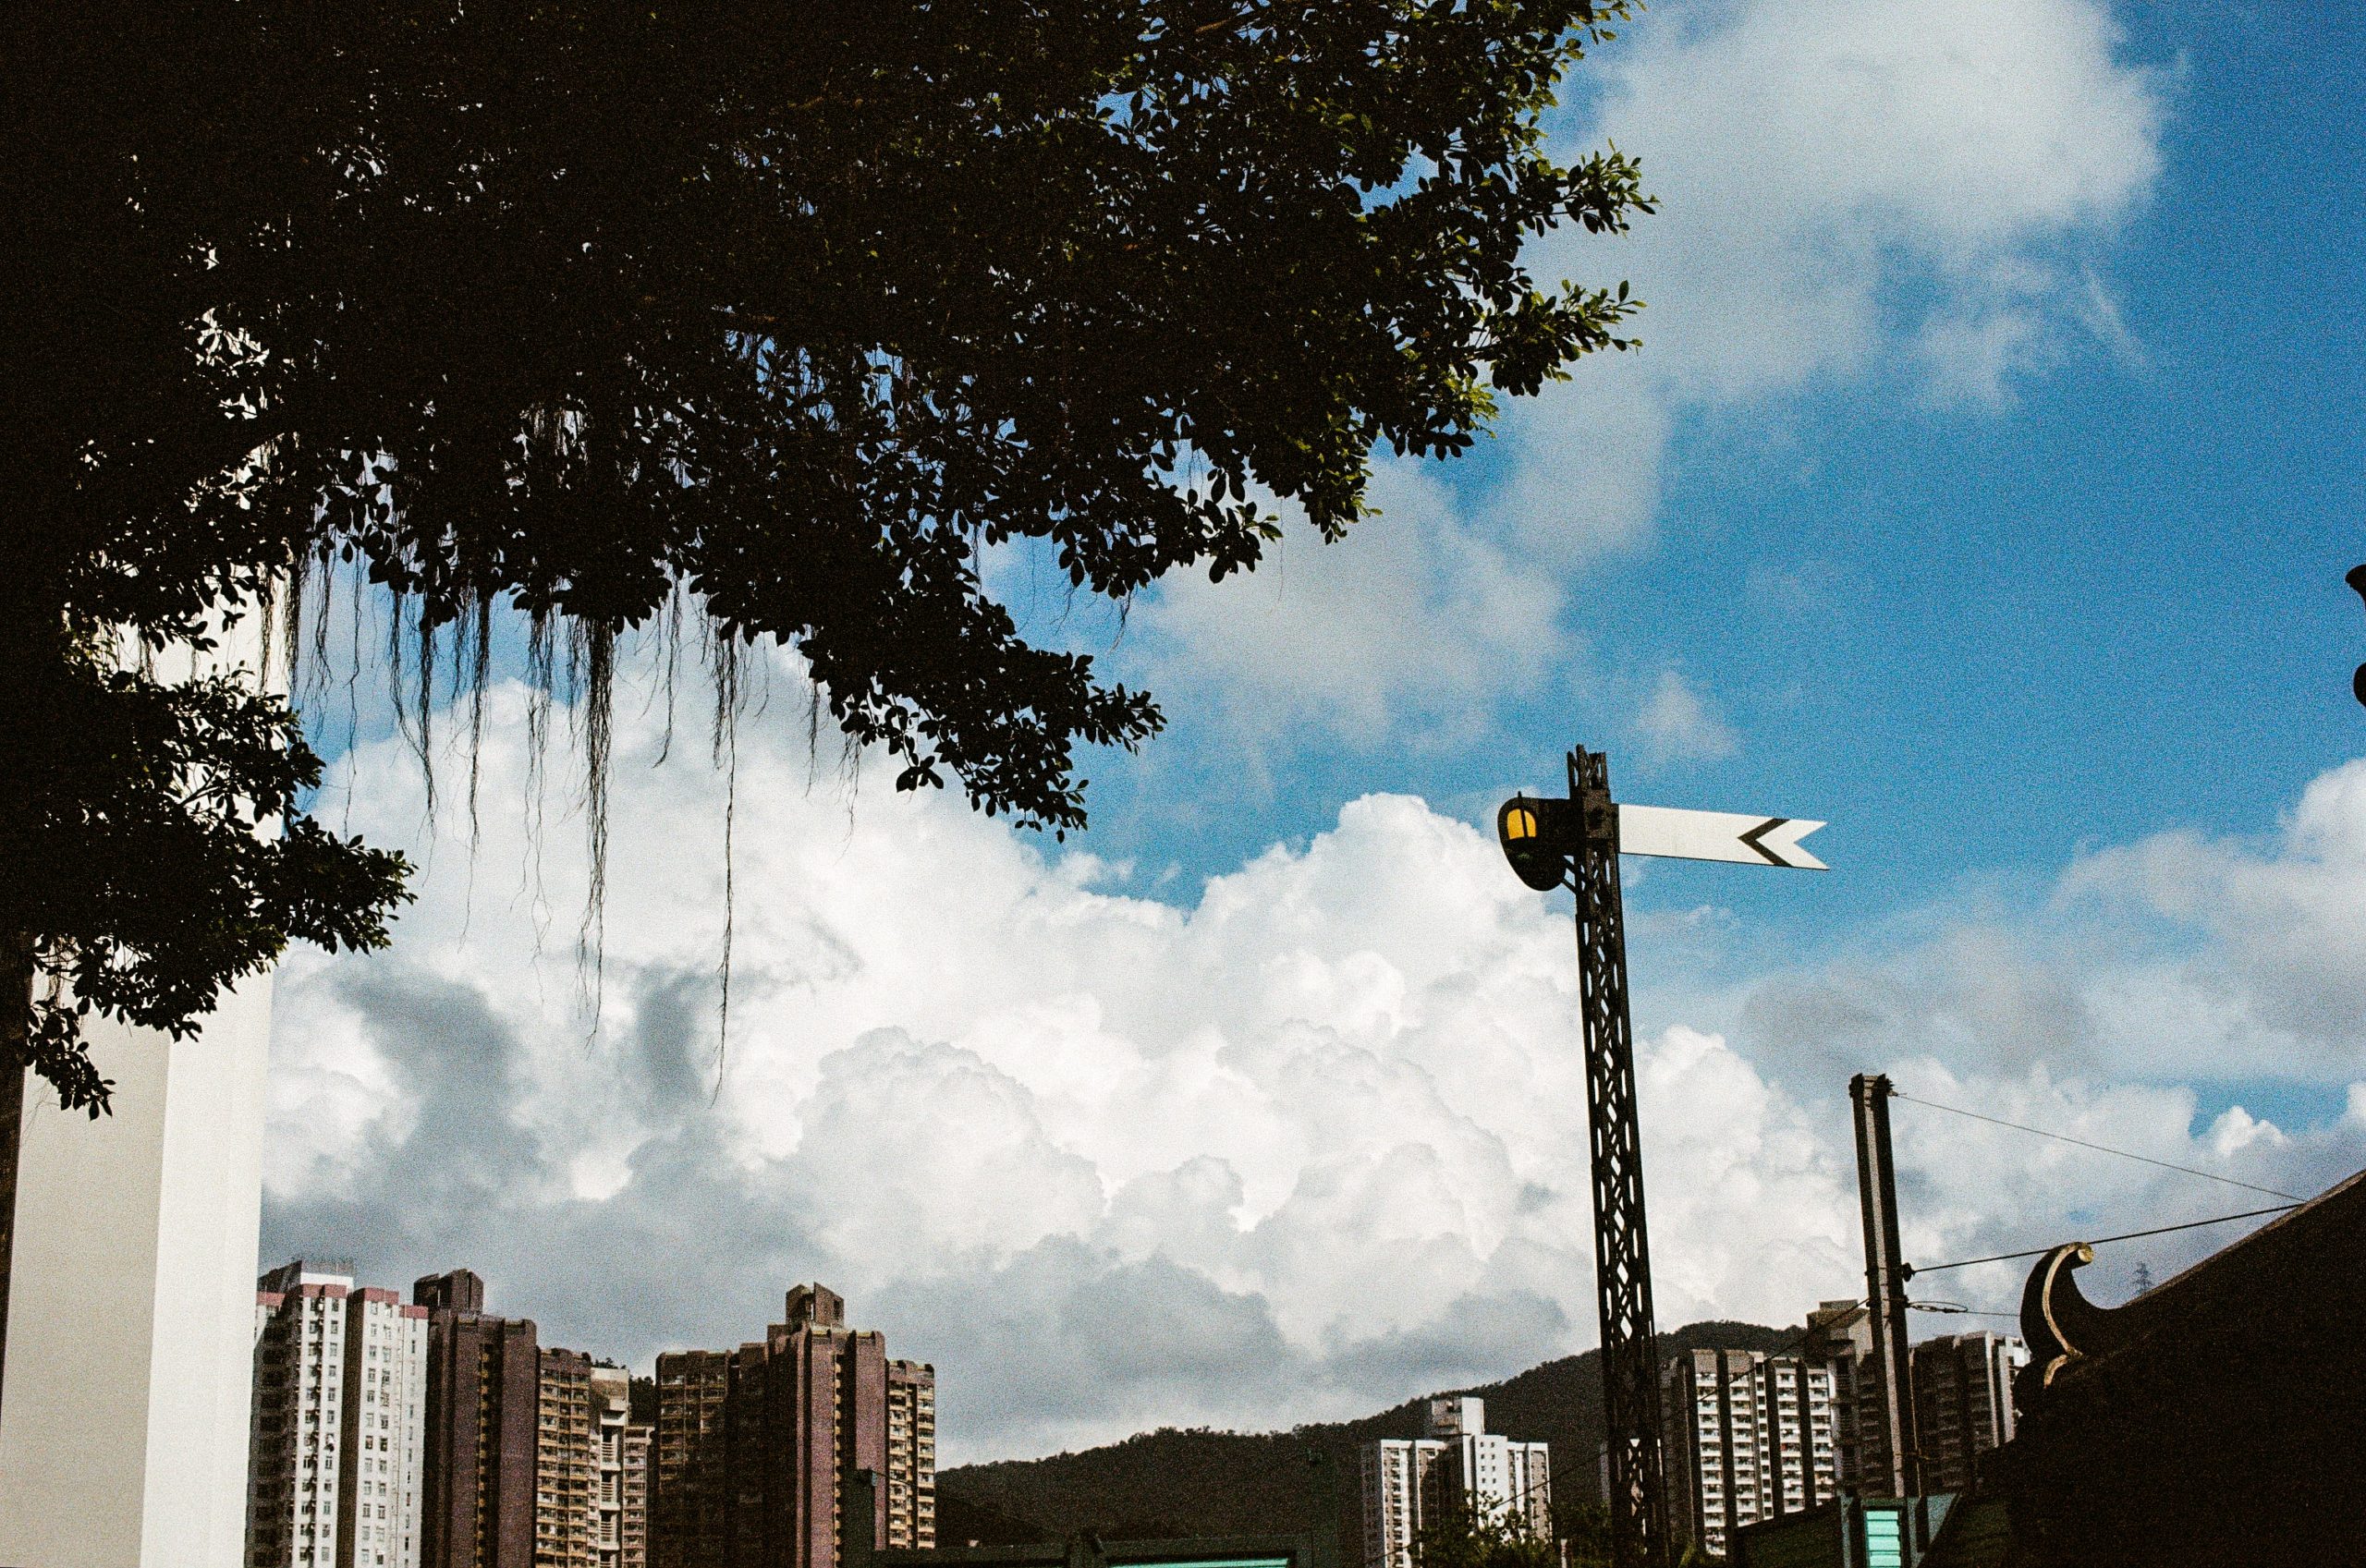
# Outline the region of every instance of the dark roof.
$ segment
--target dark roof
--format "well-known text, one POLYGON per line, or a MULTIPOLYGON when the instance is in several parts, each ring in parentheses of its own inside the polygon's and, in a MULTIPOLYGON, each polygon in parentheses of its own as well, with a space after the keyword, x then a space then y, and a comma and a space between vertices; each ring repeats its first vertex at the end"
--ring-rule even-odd
POLYGON ((2075 1242, 2053 1249, 2032 1271, 2023 1303, 2023 1331, 2032 1355, 2016 1388, 2020 1424, 2016 1440, 1996 1455, 1995 1472, 2030 1562, 2104 1568, 2116 1563, 2247 1564, 2352 1561, 2366 1527, 2366 1421, 2358 1413, 2366 1391, 2366 1173, 2361 1173, 2117 1309, 2096 1307, 2077 1290, 2076 1272, 2093 1254, 2075 1242))
POLYGON ((2008 1508, 2003 1498, 1971 1497, 1959 1500, 1946 1513, 1920 1568, 2012 1568, 2012 1533, 2008 1508))

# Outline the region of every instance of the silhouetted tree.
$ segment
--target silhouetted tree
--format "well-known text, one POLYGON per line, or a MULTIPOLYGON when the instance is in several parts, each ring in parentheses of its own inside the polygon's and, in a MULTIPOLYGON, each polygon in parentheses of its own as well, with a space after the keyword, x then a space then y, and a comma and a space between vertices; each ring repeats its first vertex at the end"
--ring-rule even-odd
POLYGON ((424 763, 437 699, 482 695, 494 618, 522 616, 537 689, 577 699, 597 904, 609 689, 618 635, 639 627, 704 650, 726 735, 745 650, 765 638, 797 650, 845 735, 896 758, 899 789, 957 782, 981 808, 1058 832, 1084 821, 1076 744, 1139 745, 1161 722, 1148 695, 1102 681, 1086 655, 1030 643, 981 580, 982 553, 1017 541, 1043 551, 1073 591, 1124 602, 1172 568, 1247 569, 1276 531, 1257 486, 1335 537, 1360 514, 1370 452, 1460 453, 1508 395, 1531 393, 1587 351, 1625 346, 1626 289, 1537 288, 1519 261, 1524 241, 1563 219, 1614 232, 1647 204, 1616 151, 1557 165, 1539 129, 1559 78, 1622 6, 1574 0, 844 0, 826 6, 495 0, 319 6, 277 0, 18 7, 0 34, 12 288, 0 444, 11 487, 0 539, 0 954, 30 1007, 0 1006, 0 1047, 94 1112, 107 1096, 79 1046, 78 1009, 177 1029, 291 941, 381 942, 402 867, 305 819, 299 796, 318 772, 285 702, 233 682, 177 683, 122 651, 203 640, 226 614, 267 618, 281 654, 321 661, 328 596, 389 595, 397 701, 424 763))
POLYGON ((1613 1561, 1610 1514, 1606 1504, 1592 1501, 1557 1503, 1554 1511, 1555 1531, 1569 1550, 1569 1568, 1608 1568, 1613 1561))
POLYGON ((1558 1568, 1556 1545, 1484 1510, 1457 1505, 1423 1525, 1412 1544, 1415 1568, 1558 1568))

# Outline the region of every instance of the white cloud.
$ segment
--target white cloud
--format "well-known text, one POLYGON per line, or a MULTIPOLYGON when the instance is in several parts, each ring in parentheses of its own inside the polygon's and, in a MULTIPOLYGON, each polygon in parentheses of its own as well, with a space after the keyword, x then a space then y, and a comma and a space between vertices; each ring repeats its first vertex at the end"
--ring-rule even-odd
POLYGON ((2180 830, 2085 854, 2062 872, 2048 908, 2023 918, 1962 918, 1900 954, 1836 961, 1810 975, 1770 978, 1746 1007, 1773 1060, 1812 1063, 1822 1072, 1845 1060, 1918 1051, 1979 1072, 2021 1076, 2042 1064, 2080 1076, 2337 1086, 2366 1073, 2366 761, 2353 761, 2313 781, 2282 830, 2268 843, 2215 840, 2180 830))
POLYGON ((1369 741, 1402 725, 1419 725, 1433 744, 1469 740, 1512 675, 1563 647, 1557 582, 1457 524, 1455 500, 1437 468, 1388 458, 1376 465, 1370 498, 1383 512, 1330 546, 1294 515, 1287 536, 1255 574, 1213 585, 1202 577, 1171 579, 1139 618, 1151 682, 1175 710, 1220 710, 1242 739, 1262 743, 1295 734, 1369 741))
POLYGON ((1739 740, 1734 731, 1713 712, 1706 701, 1675 670, 1664 671, 1638 716, 1635 725, 1651 751, 1660 760, 1717 760, 1733 756, 1739 740))
POLYGON ((1724 399, 1789 391, 1825 377, 1881 372, 1896 330, 1920 331, 1940 372, 2004 371, 2031 361, 2026 353, 1995 361, 1994 345, 2028 326, 2059 330, 2091 304, 2090 273, 2070 263, 2064 248, 2105 234, 2148 193, 2160 170, 2158 85, 2115 56, 2118 32, 2106 7, 2091 0, 1979 0, 1957 5, 1885 0, 1745 0, 1654 10, 1596 63, 1612 84, 1586 118, 1640 156, 1663 210, 1616 245, 1573 237, 1552 243, 1578 275, 1620 266, 1650 301, 1645 362, 1677 396, 1724 399))
POLYGON ((1649 537, 1679 432, 1703 411, 1762 410, 1824 388, 1879 384, 1928 403, 1998 407, 2016 383, 2098 346, 2127 364, 2142 359, 2091 254, 2151 192, 2160 173, 2161 84, 2120 57, 2117 29, 2102 0, 1676 0, 1653 6, 1579 68, 1575 90, 1597 89, 1560 129, 1555 151, 1572 158, 1608 137, 1640 158, 1662 210, 1615 239, 1566 231, 1535 243, 1531 262, 1543 282, 1629 279, 1646 300, 1640 354, 1602 357, 1507 415, 1500 477, 1446 487, 1432 469, 1388 463, 1374 496, 1389 516, 1338 547, 1294 546, 1281 565, 1243 582, 1165 587, 1141 608, 1147 677, 1234 728, 1283 738, 1299 730, 1372 746, 1452 720, 1468 733, 1511 692, 1504 654, 1565 666, 1583 651, 1568 614, 1571 580, 1649 537))
POLYGON ((2366 1060, 2366 760, 2339 767, 2311 783, 2273 845, 2260 846, 2174 833, 2087 857, 2065 878, 2066 897, 2096 899, 2109 911, 2140 910, 2203 940, 2200 946, 2166 955, 2144 973, 2152 1004, 2143 1015, 2157 1051, 2166 1046, 2191 1072, 2275 1073, 2319 1078, 2341 1075, 2366 1060))
MULTIPOLYGON (((721 935, 721 783, 698 758, 654 767, 657 717, 623 703, 616 742, 604 1024, 588 1030, 571 945, 582 872, 558 798, 536 900, 521 810, 527 776, 516 687, 497 693, 484 752, 485 838, 472 866, 455 810, 432 845, 414 837, 422 802, 398 745, 364 748, 355 828, 433 856, 390 954, 288 962, 276 1027, 265 1250, 354 1253, 374 1282, 466 1263, 491 1280, 495 1307, 536 1316, 547 1340, 642 1360, 666 1344, 736 1344, 774 1316, 786 1284, 819 1276, 944 1379, 948 1459, 1043 1451, 1171 1421, 1265 1425, 1343 1413, 1505 1373, 1593 1340, 1583 1085, 1567 918, 1518 887, 1482 833, 1404 796, 1359 799, 1301 852, 1272 848, 1177 907, 1130 895, 1088 855, 1051 854, 943 796, 814 789, 796 723, 752 720, 740 746, 733 1039, 717 1076, 713 972, 721 935)), ((2177 1039, 2152 1064, 2120 1055, 2153 955, 2133 947, 2083 976, 2052 965, 2042 929, 1956 931, 1900 958, 1766 983, 1722 1035, 1677 1018, 1639 1049, 1661 1319, 1795 1319, 1811 1302, 1855 1289, 1853 1183, 1840 1085, 1850 1070, 1888 1068, 1909 1091, 2275 1185, 2317 1180, 2366 1151, 2366 1082, 2328 1126, 2287 1131, 2231 1110, 2197 1127, 2177 1039)), ((2068 878, 2066 901, 2132 887, 2180 921, 2228 1019, 2200 1043, 2320 1017, 2336 964, 2277 965, 2251 948, 2342 936, 2360 913, 2366 763, 2312 788, 2285 844, 2262 850, 2162 842, 2094 857, 2068 878)), ((2140 1217, 2210 1213, 2211 1188, 1978 1124, 1905 1111, 1913 1256, 1967 1257, 2140 1217)), ((2018 1276, 2005 1265, 1949 1283, 1955 1299, 2003 1305, 2018 1276)), ((2315 1063, 2325 1084, 2347 1083, 2328 1037, 2315 1063)))
MULTIPOLYGON (((1779 1083, 1807 1096, 1854 1071, 1886 1070, 1912 1095, 2275 1191, 2312 1195, 2366 1163, 2366 787, 2364 760, 2313 780, 2281 831, 2267 842, 2223 841, 2178 831, 2084 855, 2063 872, 2048 907, 2018 918, 1950 920, 1906 951, 1755 981, 1736 1014, 1735 1042, 1779 1083), (2341 1107, 2283 1128, 2262 1112, 2261 1100, 2341 1107)), ((1917 1189, 1906 1207, 1923 1227, 1909 1243, 1925 1257, 1961 1257, 2256 1208, 2268 1197, 1909 1105, 1899 1111, 1902 1155, 1917 1189)), ((2140 1258, 2162 1280, 2235 1234, 2210 1228, 2115 1252, 2120 1283, 2140 1258)), ((2021 1272, 2003 1263, 1950 1279, 1949 1294, 2008 1307, 2021 1272)))
MULTIPOLYGON (((1367 1408, 1409 1391, 1503 1374, 1592 1338, 1583 1100, 1566 926, 1509 878, 1480 833, 1402 796, 1358 800, 1302 853, 1269 850, 1178 909, 1106 890, 1108 870, 1081 854, 1050 857, 945 797, 811 792, 797 741, 758 725, 741 748, 734 1033, 717 1087, 713 1041, 720 784, 698 760, 652 769, 654 718, 619 719, 603 1027, 587 1030, 565 916, 538 953, 534 900, 511 881, 533 857, 518 820, 490 811, 471 887, 462 823, 449 819, 393 954, 289 963, 277 1029, 268 1246, 349 1251, 376 1280, 469 1263, 553 1340, 642 1358, 668 1343, 737 1343, 766 1320, 788 1282, 822 1276, 945 1378, 949 1453, 1028 1451, 1182 1419, 1257 1424, 1367 1408)), ((1689 1035, 1646 1048, 1651 1073, 1718 1120, 1654 1146, 1675 1192, 1714 1192, 1715 1126, 1794 1115, 1721 1043, 1689 1035)), ((365 748, 355 828, 399 843, 421 807, 396 747, 365 748)), ((488 801, 523 798, 516 689, 498 693, 482 762, 488 801)), ((1674 1292, 1673 1310, 1701 1309, 1711 1294, 1780 1316, 1778 1278, 1747 1268, 1674 1292)), ((1766 1133, 1769 1204, 1835 1178, 1778 1128, 1766 1133)), ((547 912, 580 897, 578 858, 564 835, 541 857, 547 912)), ((1704 1197, 1665 1224, 1678 1253, 1733 1208, 1704 1197)), ((1775 1247, 1790 1221, 1775 1207, 1750 1225, 1757 1249, 1775 1247)))

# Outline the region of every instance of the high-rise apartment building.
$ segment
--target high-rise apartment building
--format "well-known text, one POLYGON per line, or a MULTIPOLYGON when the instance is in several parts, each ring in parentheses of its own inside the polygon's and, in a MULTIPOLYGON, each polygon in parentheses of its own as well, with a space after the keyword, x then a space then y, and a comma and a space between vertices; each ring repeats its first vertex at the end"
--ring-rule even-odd
POLYGON ((535 1568, 594 1568, 594 1480, 598 1436, 591 1387, 592 1366, 587 1354, 546 1346, 539 1352, 535 1482, 535 1568))
MULTIPOLYGON (((1917 1344, 1909 1352, 1917 1434, 1922 1463, 1921 1487, 1925 1493, 1961 1491, 1973 1484, 1979 1454, 2010 1440, 2015 1430, 2011 1387, 2013 1373, 2027 1361, 2027 1351, 2017 1339, 1983 1332, 1934 1338, 1917 1344)), ((1802 1358, 1825 1361, 1833 1371, 1835 1451, 1840 1489, 1849 1495, 1884 1497, 1891 1490, 1889 1456, 1878 1365, 1872 1357, 1871 1313, 1860 1301, 1824 1302, 1809 1319, 1809 1335, 1801 1349, 1802 1358)))
POLYGON ((1430 1401, 1429 1432, 1445 1445, 1441 1470, 1445 1494, 1482 1519, 1506 1523, 1536 1538, 1551 1539, 1550 1450, 1546 1443, 1521 1441, 1485 1430, 1483 1401, 1473 1396, 1459 1396, 1430 1401))
POLYGON ((625 1428, 625 1507, 616 1526, 622 1539, 622 1550, 616 1557, 621 1568, 648 1568, 648 1509, 658 1487, 658 1428, 645 1421, 627 1421, 625 1428))
POLYGON ((793 1469, 797 1454, 774 1453, 769 1435, 778 1417, 774 1408, 773 1373, 789 1371, 787 1361, 778 1368, 770 1366, 769 1344, 761 1342, 743 1344, 729 1355, 720 1478, 729 1563, 772 1564, 774 1537, 794 1531, 794 1522, 774 1517, 793 1507, 799 1495, 793 1469))
POLYGON ((335 1562, 335 1525, 342 1418, 345 1301, 352 1287, 349 1275, 296 1266, 263 1276, 255 1305, 254 1383, 249 1471, 248 1562, 254 1568, 330 1568, 335 1562))
POLYGON ((867 1471, 885 1482, 872 1489, 873 1513, 865 1525, 874 1541, 933 1545, 934 1531, 934 1384, 933 1369, 920 1363, 889 1364, 882 1334, 847 1327, 842 1298, 820 1285, 799 1285, 787 1293, 784 1322, 734 1352, 682 1352, 658 1358, 659 1412, 651 1537, 656 1568, 836 1568, 851 1525, 847 1513, 857 1471, 867 1471), (904 1416, 900 1436, 890 1428, 898 1409, 904 1416))
POLYGON ((1384 1439, 1364 1443, 1359 1453, 1364 1568, 1409 1568, 1421 1529, 1441 1516, 1445 1506, 1442 1468, 1445 1443, 1433 1439, 1384 1439))
POLYGON ((429 1326, 426 1310, 403 1304, 395 1291, 366 1287, 348 1298, 342 1453, 346 1478, 339 1494, 340 1542, 350 1568, 418 1568, 421 1545, 423 1461, 429 1326))
POLYGON ((1663 1373, 1663 1404, 1671 1525, 1710 1555, 1724 1556, 1734 1529, 1812 1508, 1838 1495, 1831 1367, 1822 1363, 1757 1352, 1699 1350, 1669 1361, 1663 1373))
POLYGON ((262 1276, 256 1298, 247 1551, 249 1568, 419 1568, 428 1341, 426 1313, 383 1289, 354 1289, 350 1274, 308 1266, 299 1260, 262 1276))
POLYGON ((623 1500, 619 1516, 619 1568, 650 1568, 650 1513, 652 1489, 654 1428, 651 1424, 628 1422, 624 1430, 622 1485, 623 1500))
POLYGON ((596 1568, 646 1568, 648 1428, 630 1420, 630 1379, 622 1367, 594 1364, 589 1373, 589 1389, 593 1436, 591 1499, 592 1562, 596 1568))
POLYGON ((660 1355, 656 1363, 659 1405, 651 1467, 650 1544, 652 1568, 724 1568, 727 1562, 725 1406, 729 1386, 731 1354, 713 1351, 689 1351, 660 1355))
POLYGON ((886 1462, 884 1474, 885 1520, 878 1544, 893 1548, 933 1549, 935 1542, 934 1494, 934 1374, 931 1364, 894 1359, 886 1364, 886 1462), (931 1484, 923 1489, 921 1477, 929 1477, 931 1484))
POLYGON ((428 1395, 426 1400, 421 1568, 532 1568, 537 1543, 537 1439, 542 1405, 541 1356, 534 1322, 486 1315, 482 1280, 468 1270, 420 1279, 413 1287, 414 1303, 428 1309, 428 1395))
POLYGON ((1891 1491, 1889 1451, 1878 1364, 1873 1358, 1871 1312, 1861 1300, 1823 1301, 1808 1318, 1808 1333, 1799 1350, 1801 1359, 1828 1365, 1833 1374, 1833 1406, 1836 1482, 1843 1495, 1882 1497, 1891 1491))
POLYGON ((1918 1434, 1922 1458, 1922 1489, 1927 1493, 1963 1492, 1973 1486, 1980 1455, 2012 1440, 2015 1431, 2012 1377, 2028 1360, 2027 1349, 2018 1339, 1982 1331, 1933 1338, 1914 1345, 1910 1355, 1918 1434))
MULTIPOLYGON (((848 1481, 855 1469, 885 1472, 886 1361, 884 1335, 846 1326, 842 1298, 820 1285, 799 1285, 787 1294, 785 1323, 774 1325, 764 1341, 737 1352, 726 1426, 730 1433, 734 1538, 740 1552, 732 1568, 833 1568, 845 1543, 848 1481)), ((873 1519, 871 1528, 884 1536, 884 1520, 873 1519)))
POLYGON ((1550 1449, 1546 1443, 1520 1441, 1485 1431, 1483 1401, 1474 1397, 1456 1396, 1431 1400, 1422 1438, 1381 1440, 1364 1444, 1360 1453, 1364 1568, 1410 1568, 1421 1532, 1453 1512, 1464 1509, 1482 1517, 1503 1521, 1539 1539, 1551 1539, 1550 1449))

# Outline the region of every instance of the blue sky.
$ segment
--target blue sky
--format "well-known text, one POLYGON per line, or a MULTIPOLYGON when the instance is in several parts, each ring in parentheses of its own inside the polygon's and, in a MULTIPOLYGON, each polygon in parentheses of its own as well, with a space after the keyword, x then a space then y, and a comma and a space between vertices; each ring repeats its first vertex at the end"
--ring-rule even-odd
MULTIPOLYGON (((2118 6, 2122 61, 2147 69, 2163 109, 2161 172, 2125 219, 2066 239, 2114 301, 2128 338, 2115 346, 2072 321, 2054 323, 2059 364, 2010 376, 1996 402, 1934 403, 1898 365, 1678 418, 1652 537, 1571 575, 1569 615, 1616 678, 1507 668, 1503 690, 1543 686, 1480 744, 1409 751, 1385 732, 1289 748, 1287 786, 1244 792, 1222 813, 1200 808, 1235 743, 1220 704, 1170 699, 1173 733, 1147 760, 1099 760, 1093 848, 1204 876, 1265 843, 1328 826, 1339 799, 1380 788, 1466 806, 1506 780, 1552 781, 1560 748, 1579 740, 1610 749, 1622 793, 1637 798, 1827 817, 1828 880, 1665 875, 1668 891, 1733 904, 1801 944, 1828 942, 1965 884, 2050 876, 2080 845, 2188 824, 2237 834, 2266 831, 2309 777, 2359 751, 2366 723, 2348 694, 2348 670, 2366 654, 2366 618, 2339 578, 2366 551, 2366 261, 2365 21, 2339 7, 2118 6), (1679 670, 1736 734, 1730 757, 1657 760, 1636 744, 1619 688, 1665 667, 1679 670)), ((1484 451, 1447 481, 1482 498, 1503 453, 1484 451)), ((1687 298, 1653 289, 1643 350, 1687 298)), ((1320 551, 1300 545, 1286 569, 1321 572, 1320 551)), ((1653 149, 1627 138, 1649 176, 1653 149)))
MULTIPOLYGON (((1855 368, 1675 414, 1648 536, 1569 573, 1562 620, 1585 644, 1578 659, 1504 671, 1501 723, 1469 744, 1425 747, 1382 730, 1284 748, 1289 781, 1208 808, 1234 739, 1220 704, 1174 703, 1173 757, 1103 761, 1095 848, 1190 881, 1265 844, 1321 830, 1338 799, 1375 788, 1419 794, 1477 822, 1508 782, 1551 784, 1566 743, 1608 748, 1626 798, 1823 817, 1831 878, 1756 877, 1684 866, 1647 869, 1634 893, 1642 908, 1709 903, 1732 910, 1751 932, 1744 964, 1911 941, 1926 910, 1966 900, 2033 906, 2079 850, 2179 827, 2242 836, 2270 833, 2309 778, 2360 752, 2366 729, 2346 674, 2366 652, 2366 618, 2339 578, 2366 551, 2366 254, 2355 238, 2366 229, 2366 19, 2336 7, 2116 6, 2112 57, 2156 107, 2157 170, 2108 221, 2060 225, 2030 249, 2101 300, 2046 320, 2043 346, 1970 399, 1935 395, 1909 342, 1951 282, 1909 261, 1884 278, 1879 313, 1890 345, 1855 368), (1731 736, 1712 754, 1670 755, 1636 735, 1633 691, 1674 670, 1731 736)), ((2306 1119, 2339 1112, 2338 1092, 2266 1079, 2204 1086, 2206 1110, 2239 1097, 2306 1119)), ((1438 472, 1466 505, 1483 507, 1524 439, 1514 420, 1505 440, 1438 472)), ((1598 83, 1583 67, 1571 87, 1570 141, 1607 132, 1654 169, 1653 148, 1604 117, 1598 83)), ((1668 6, 1639 27, 1712 30, 1740 7, 1668 6)), ((1694 302, 1665 286, 1647 288, 1646 346, 1694 302)), ((1604 246, 1589 281, 1620 274, 1620 246, 1604 246)), ((1320 551, 1302 544, 1288 569, 1321 571, 1320 551)))
MULTIPOLYGON (((1295 535, 1250 582, 1165 584, 1115 621, 1001 578, 1039 635, 1094 650, 1164 699, 1172 726, 1141 755, 1092 758, 1093 828, 1059 846, 806 753, 800 703, 779 702, 742 731, 731 1042, 715 1052, 722 786, 701 755, 658 755, 654 718, 619 705, 600 1027, 572 951, 583 879, 566 769, 546 770, 538 842, 514 685, 494 694, 482 841, 424 811, 415 762, 382 734, 336 759, 325 809, 425 867, 387 954, 291 956, 278 980, 263 1252, 351 1255, 372 1283, 467 1264, 555 1342, 628 1358, 745 1339, 814 1277, 940 1372, 947 1460, 1045 1452, 1159 1425, 1285 1426, 1501 1376, 1594 1341, 1582 1108, 1567 911, 1518 887, 1485 834, 1504 794, 1555 784, 1567 745, 1605 748, 1626 799, 1823 818, 1827 875, 1629 861, 1639 1055, 1660 1317, 1787 1322, 1861 1281, 1844 1083, 1885 1070, 1911 1092, 2289 1191, 2315 1191, 2366 1161, 2366 721, 2348 692, 2366 623, 2341 574, 2366 554, 2360 19, 2348 10, 2043 0, 1665 0, 1580 69, 1555 132, 1572 154, 1609 135, 1640 157, 1664 208, 1621 241, 1540 241, 1540 274, 1637 283, 1646 346, 1506 414, 1499 437, 1461 466, 1380 465, 1381 517, 1335 548, 1295 535)), ((1928 1263, 2250 1207, 2232 1189, 1909 1109, 1898 1112, 1909 1256, 1928 1263)), ((2098 1294, 2168 1274, 2226 1239, 2210 1230, 2106 1252, 2098 1294)), ((2006 1264, 1948 1276, 1951 1298, 2008 1311, 2021 1275, 2006 1264)))

